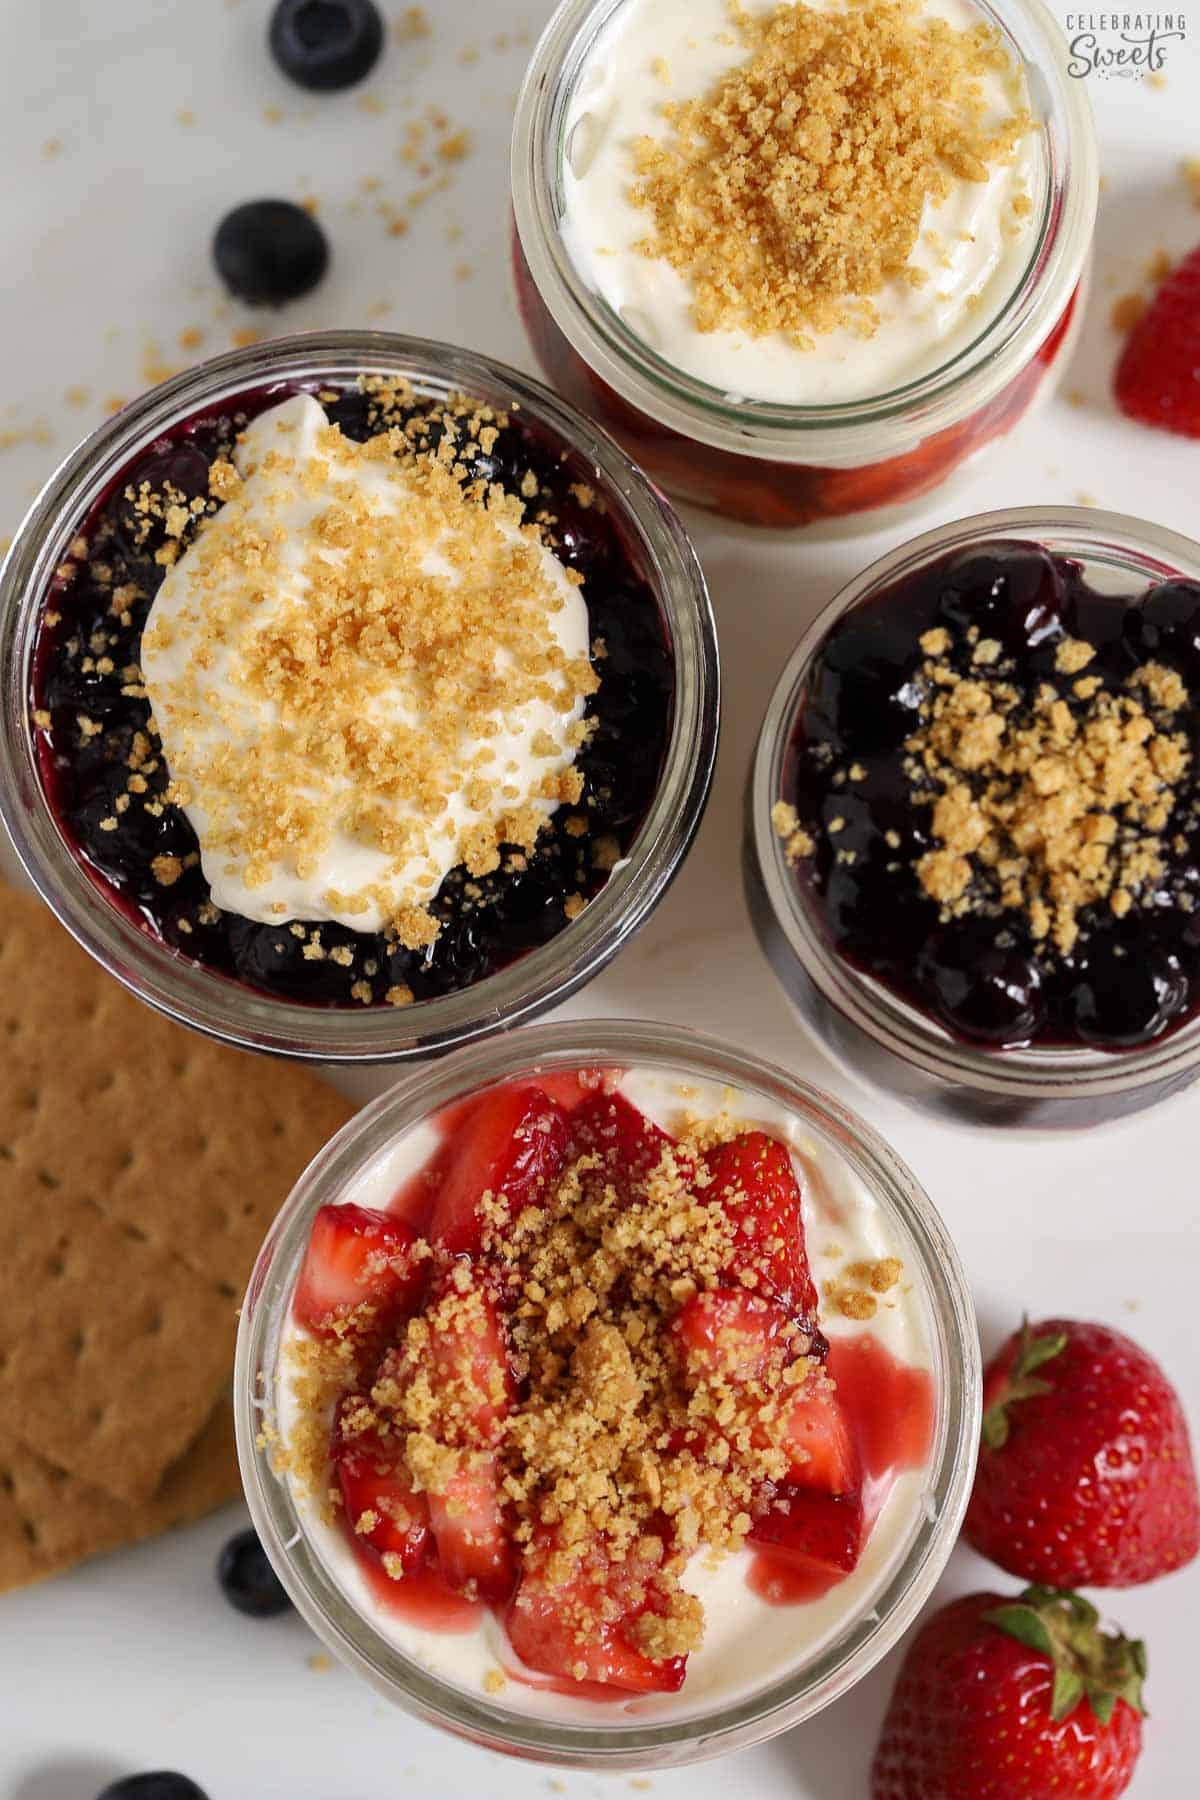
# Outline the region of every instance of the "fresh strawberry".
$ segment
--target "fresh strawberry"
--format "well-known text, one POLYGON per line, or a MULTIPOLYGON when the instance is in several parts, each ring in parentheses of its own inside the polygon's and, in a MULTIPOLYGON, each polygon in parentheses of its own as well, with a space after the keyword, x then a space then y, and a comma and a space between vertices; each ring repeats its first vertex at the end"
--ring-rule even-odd
POLYGON ((673 1139, 648 1119, 622 1093, 599 1090, 586 1097, 571 1119, 574 1149, 602 1157, 614 1183, 624 1192, 632 1190, 654 1170, 674 1143, 673 1139))
POLYGON ((1113 1800, 1127 1790, 1141 1749, 1145 1653, 1142 1644, 1098 1631, 1096 1610, 1074 1594, 1034 1587, 1014 1601, 989 1593, 967 1595, 931 1615, 908 1648, 882 1729, 871 1776, 871 1800, 1044 1800, 1051 1794, 1113 1800))
POLYGON ((736 1230, 735 1248, 725 1275, 778 1300, 811 1334, 817 1326, 818 1298, 806 1254, 801 1191, 791 1155, 783 1144, 761 1131, 750 1131, 708 1152, 705 1159, 710 1181, 702 1190, 706 1199, 722 1207, 736 1230))
POLYGON ((575 1555, 561 1551, 553 1534, 547 1534, 527 1552, 519 1587, 505 1618, 509 1639, 519 1658, 531 1669, 571 1682, 594 1682, 628 1692, 677 1692, 684 1682, 687 1658, 683 1655, 654 1660, 639 1647, 631 1630, 646 1612, 661 1612, 666 1604, 654 1581, 654 1568, 629 1558, 621 1564, 612 1563, 599 1543, 575 1555))
POLYGON ((848 1494, 858 1490, 861 1480, 859 1458, 847 1417, 838 1398, 836 1387, 821 1369, 814 1369, 787 1405, 783 1436, 794 1457, 788 1479, 799 1486, 817 1488, 830 1494, 848 1494))
POLYGON ((1131 331, 1118 363, 1115 378, 1115 394, 1118 406, 1127 416, 1170 432, 1200 438, 1200 247, 1173 269, 1131 331))
POLYGON ((686 1302, 669 1327, 693 1378, 727 1377, 743 1384, 762 1380, 772 1365, 791 1360, 787 1351, 788 1318, 774 1303, 741 1290, 722 1289, 697 1293, 686 1302))
POLYGON ((357 1427, 355 1414, 366 1405, 362 1396, 350 1393, 339 1401, 332 1432, 331 1457, 342 1495, 346 1520, 358 1543, 371 1549, 379 1559, 397 1557, 403 1574, 410 1574, 423 1565, 431 1549, 429 1514, 424 1497, 414 1492, 401 1465, 399 1444, 385 1444, 375 1429, 357 1427))
POLYGON ((1150 1580, 1190 1563, 1200 1548, 1200 1500, 1184 1414, 1177 1395, 1158 1365, 1128 1338, 1101 1325, 1053 1319, 1013 1334, 990 1364, 985 1377, 983 1442, 964 1534, 975 1549, 1024 1579, 1117 1588, 1150 1580))
POLYGON ((815 1488, 786 1483, 775 1491, 770 1509, 756 1521, 749 1534, 750 1543, 768 1547, 802 1567, 848 1573, 856 1567, 867 1534, 861 1493, 827 1493, 815 1488))
MULTIPOLYGON (((703 1292, 686 1301, 670 1327, 692 1380, 703 1381, 719 1377, 742 1386, 763 1382, 770 1373, 796 1361, 796 1350, 789 1340, 797 1326, 776 1303, 740 1289, 703 1292)), ((783 1444, 794 1456, 788 1482, 834 1494, 857 1493, 861 1480, 858 1454, 834 1384, 817 1364, 796 1388, 783 1388, 777 1404, 783 1411, 778 1430, 772 1427, 772 1440, 783 1444)))
MULTIPOLYGON (((490 1448, 495 1444, 516 1392, 500 1314, 486 1280, 465 1265, 456 1265, 441 1291, 423 1315, 428 1334, 415 1362, 424 1366, 439 1409, 440 1431, 447 1440, 469 1448, 490 1448)), ((414 1369, 414 1353, 407 1349, 403 1358, 406 1372, 414 1369)))
POLYGON ((454 1255, 478 1253, 485 1228, 480 1203, 489 1194, 509 1218, 536 1201, 561 1171, 567 1156, 568 1129, 564 1110, 537 1088, 521 1085, 492 1090, 455 1119, 445 1151, 442 1176, 430 1223, 431 1240, 454 1255))
POLYGON ((316 1212, 292 1307, 297 1321, 318 1335, 339 1337, 353 1314, 356 1325, 368 1319, 372 1326, 389 1326, 418 1305, 425 1286, 427 1262, 414 1255, 415 1234, 407 1224, 389 1215, 352 1204, 326 1204, 316 1212))
POLYGON ((509 1599, 516 1580, 516 1562, 501 1503, 496 1457, 487 1452, 467 1453, 448 1485, 441 1492, 428 1494, 429 1517, 436 1543, 439 1567, 447 1585, 470 1598, 499 1603, 509 1599))

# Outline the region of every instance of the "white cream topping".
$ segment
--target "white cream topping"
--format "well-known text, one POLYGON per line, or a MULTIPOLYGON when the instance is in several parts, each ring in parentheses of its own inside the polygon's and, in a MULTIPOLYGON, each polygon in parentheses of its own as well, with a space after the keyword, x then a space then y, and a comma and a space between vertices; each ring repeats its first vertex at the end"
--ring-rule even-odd
MULTIPOLYGON (((462 779, 448 784, 441 815, 429 821, 410 794, 398 790, 387 802, 388 823, 416 825, 414 849, 401 859, 378 847, 354 815, 357 791, 352 773, 298 789, 296 800, 319 805, 329 828, 319 855, 280 855, 265 881, 217 837, 205 798, 204 763, 231 751, 251 765, 276 736, 293 728, 277 703, 244 675, 252 641, 310 588, 305 569, 315 557, 337 563, 344 553, 322 541, 314 526, 339 491, 350 492, 382 520, 411 506, 411 475, 393 458, 365 460, 329 445, 328 421, 317 399, 298 394, 256 417, 241 436, 234 459, 243 482, 235 500, 211 518, 169 571, 153 603, 143 638, 142 670, 170 772, 185 775, 189 795, 184 808, 200 842, 202 868, 217 907, 263 922, 336 920, 360 932, 380 931, 402 906, 425 904, 460 858, 461 843, 473 827, 530 804, 549 816, 559 803, 538 795, 548 775, 569 768, 577 755, 570 729, 583 715, 583 700, 564 711, 539 698, 494 709, 486 736, 464 722, 455 752, 462 779), (239 569, 221 570, 229 517, 239 534, 258 529, 278 545, 268 581, 247 620, 241 607, 232 631, 212 632, 242 579, 239 569), (486 804, 470 804, 466 791, 482 772, 490 791, 486 804), (319 464, 321 481, 305 480, 319 464)), ((549 635, 568 660, 588 657, 588 614, 581 594, 549 547, 537 545, 542 575, 560 606, 545 614, 549 635)), ((427 721, 425 686, 397 671, 384 694, 374 693, 364 705, 370 716, 419 732, 427 721)), ((423 553, 418 568, 454 587, 460 577, 444 537, 423 553)), ((522 533, 511 517, 489 514, 500 538, 514 544, 522 533)), ((498 677, 513 665, 510 653, 499 645, 494 665, 498 677)))
MULTIPOLYGON (((717 1560, 700 1551, 686 1570, 684 1584, 702 1600, 706 1621, 703 1645, 690 1655, 682 1692, 595 1703, 509 1680, 497 1703, 526 1714, 599 1726, 700 1713, 748 1694, 808 1662, 854 1618, 868 1612, 920 1523, 928 1503, 920 1471, 899 1475, 878 1517, 856 1570, 815 1601, 777 1607, 759 1598, 746 1583, 753 1553, 747 1549, 717 1560)), ((658 1071, 631 1069, 620 1081, 621 1090, 663 1129, 677 1129, 685 1112, 707 1117, 725 1110, 749 1128, 762 1127, 788 1144, 801 1161, 807 1247, 818 1289, 837 1281, 849 1264, 906 1256, 866 1188, 829 1143, 780 1106, 709 1083, 687 1082, 658 1071)), ((513 1669, 516 1661, 500 1622, 488 1612, 469 1633, 433 1633, 378 1608, 351 1548, 337 1529, 323 1523, 308 1500, 299 1500, 306 1532, 332 1577, 355 1606, 398 1648, 435 1674, 478 1697, 497 1670, 513 1669)), ((821 1323, 827 1337, 871 1335, 900 1361, 921 1369, 930 1366, 925 1301, 908 1266, 899 1285, 883 1297, 870 1322, 852 1321, 823 1306, 821 1323)), ((381 1209, 432 1154, 440 1141, 434 1128, 423 1124, 366 1167, 344 1201, 381 1209)), ((287 1345, 305 1334, 288 1319, 277 1387, 278 1423, 285 1444, 298 1416, 287 1373, 287 1345)))
MULTIPOLYGON (((801 349, 780 333, 755 338, 743 330, 698 331, 692 317, 690 285, 678 270, 636 248, 651 228, 651 215, 628 197, 634 177, 633 142, 643 136, 663 140, 671 129, 661 110, 665 101, 697 98, 748 55, 730 27, 728 0, 626 0, 595 39, 569 105, 565 136, 563 240, 583 280, 642 340, 669 363, 731 397, 798 405, 831 404, 881 395, 933 371, 959 353, 989 324, 1015 290, 1030 253, 1033 224, 1041 210, 1046 168, 1039 133, 1025 134, 1011 163, 992 166, 985 182, 955 180, 941 205, 927 204, 910 265, 928 273, 923 287, 893 277, 874 299, 881 323, 866 339, 845 326, 817 337, 812 349, 801 349), (1025 219, 1015 219, 1011 202, 1027 193, 1034 205, 1025 219)), ((983 78, 983 97, 996 119, 1030 103, 1023 71, 1010 78, 993 71, 983 78)), ((921 11, 963 29, 979 24, 982 14, 967 0, 927 0, 921 11)), ((740 0, 748 14, 772 13, 781 0, 740 0)), ((825 10, 829 0, 810 0, 815 10, 825 10)))

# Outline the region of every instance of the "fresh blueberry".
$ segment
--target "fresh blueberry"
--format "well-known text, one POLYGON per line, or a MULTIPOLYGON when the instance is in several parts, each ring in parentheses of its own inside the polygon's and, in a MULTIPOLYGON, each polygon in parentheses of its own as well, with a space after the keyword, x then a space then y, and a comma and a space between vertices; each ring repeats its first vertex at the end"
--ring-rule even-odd
POLYGON ((1136 660, 1182 661, 1187 674, 1194 677, 1200 670, 1200 584, 1181 580, 1160 584, 1148 592, 1139 605, 1127 607, 1123 616, 1123 634, 1136 660))
POLYGON ((331 92, 351 86, 365 78, 378 60, 384 41, 384 23, 372 0, 278 0, 269 25, 269 46, 281 71, 299 85, 312 91, 331 92))
POLYGON ((225 1597, 239 1612, 256 1617, 271 1617, 290 1610, 291 1602, 268 1559, 255 1530, 248 1528, 232 1537, 221 1550, 217 1565, 217 1577, 225 1597))
POLYGON ((1041 990, 1041 977, 1035 961, 1011 943, 992 920, 970 920, 942 926, 930 936, 916 963, 917 980, 934 1001, 949 1029, 967 1037, 998 1045, 1012 1046, 1034 1040, 1045 1023, 1046 1009, 1041 990))
POLYGON ((1136 936, 1127 938, 1110 933, 1097 937, 1078 959, 1071 997, 1075 1033, 1086 1042, 1106 1046, 1131 1047, 1153 1040, 1185 1008, 1188 996, 1188 982, 1175 955, 1136 936))
POLYGON ((289 201, 266 199, 244 203, 226 215, 218 227, 212 249, 217 272, 233 296, 250 305, 280 305, 299 298, 316 286, 325 273, 329 258, 328 242, 320 226, 310 213, 289 201))
POLYGON ((154 1771, 129 1776, 105 1788, 96 1800, 207 1800, 205 1793, 197 1784, 184 1775, 170 1771, 154 1771))

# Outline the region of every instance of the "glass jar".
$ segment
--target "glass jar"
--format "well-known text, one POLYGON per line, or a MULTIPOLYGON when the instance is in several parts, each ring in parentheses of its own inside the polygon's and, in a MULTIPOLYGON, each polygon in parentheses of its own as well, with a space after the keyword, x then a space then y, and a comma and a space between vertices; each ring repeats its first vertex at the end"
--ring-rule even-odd
POLYGON ((847 613, 931 562, 991 539, 1024 540, 1080 564, 1093 587, 1133 598, 1152 583, 1177 577, 1200 581, 1200 543, 1128 516, 1077 507, 1027 507, 980 515, 937 528, 886 554, 849 583, 819 615, 791 656, 772 695, 760 734, 749 780, 743 862, 749 908, 759 942, 798 1013, 852 1077, 898 1094, 910 1103, 943 1119, 1010 1127, 1087 1127, 1164 1101, 1200 1076, 1200 1017, 1144 1047, 1110 1051, 1079 1045, 997 1049, 967 1043, 837 953, 808 904, 771 819, 772 806, 781 798, 784 766, 816 657, 832 627, 847 613))
POLYGON ((751 1745, 802 1721, 847 1691, 899 1640, 932 1590, 957 1536, 973 1477, 981 1407, 980 1356, 969 1288, 943 1224, 913 1174, 861 1118, 778 1068, 685 1029, 649 1022, 577 1021, 534 1027, 463 1049, 408 1077, 354 1118, 314 1161, 282 1209, 260 1253, 241 1314, 235 1374, 235 1415, 243 1480, 256 1529, 299 1611, 327 1645, 390 1700, 423 1719, 483 1746, 531 1759, 604 1770, 669 1767, 751 1745), (392 1155, 403 1140, 452 1103, 493 1083, 575 1069, 633 1067, 731 1087, 802 1127, 803 1136, 853 1178, 879 1210, 913 1287, 929 1355, 935 1414, 929 1458, 907 1536, 900 1534, 849 1617, 825 1627, 811 1656, 730 1703, 688 1709, 685 1692, 640 1720, 592 1703, 588 1723, 532 1715, 511 1704, 512 1682, 497 1696, 451 1682, 399 1648, 332 1575, 284 1474, 274 1473, 261 1422, 279 1417, 281 1347, 294 1289, 317 1208, 350 1194, 384 1205, 395 1188, 392 1155))
POLYGON ((1080 319, 1098 192, 1097 152, 1086 84, 1067 73, 1068 51, 1061 29, 1041 0, 979 0, 978 8, 1026 68, 1034 107, 1039 115, 1046 177, 1043 206, 1024 273, 1005 306, 971 344, 929 375, 867 400, 817 406, 780 405, 741 398, 687 375, 656 353, 581 279, 561 231, 568 114, 589 50, 623 0, 563 0, 536 47, 517 106, 512 152, 513 260, 518 301, 529 337, 543 369, 559 391, 602 422, 673 496, 751 525, 785 528, 835 521, 874 509, 906 507, 937 487, 973 454, 1011 429, 1036 399, 1045 397, 1067 364, 1080 319))
POLYGON ((714 624, 704 577, 685 531, 658 493, 608 437, 534 381, 482 356, 429 341, 358 331, 299 335, 219 357, 154 388, 96 430, 64 463, 33 503, 0 574, 0 627, 4 712, 0 738, 0 812, 26 873, 72 935, 138 997, 185 1024, 239 1046, 328 1062, 401 1060, 496 1031, 555 1005, 598 973, 655 909, 686 855, 706 802, 715 757, 719 715, 719 673, 714 624), (39 625, 55 572, 89 512, 136 456, 183 422, 246 394, 282 398, 299 385, 347 384, 363 373, 405 378, 418 394, 442 399, 462 391, 502 409, 516 407, 580 472, 617 528, 624 557, 654 595, 674 664, 673 714, 657 793, 627 856, 580 915, 549 941, 471 987, 404 1007, 327 1008, 275 998, 186 959, 143 927, 83 866, 48 805, 31 718, 31 679, 39 625))

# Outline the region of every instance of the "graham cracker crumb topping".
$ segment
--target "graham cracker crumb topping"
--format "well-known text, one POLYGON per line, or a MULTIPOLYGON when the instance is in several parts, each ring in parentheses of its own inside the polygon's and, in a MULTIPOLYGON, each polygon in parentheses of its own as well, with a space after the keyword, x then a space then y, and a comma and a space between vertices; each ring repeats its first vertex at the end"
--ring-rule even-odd
POLYGON ((729 18, 748 56, 701 97, 662 105, 672 131, 663 141, 643 136, 633 147, 637 179, 630 196, 652 216, 640 250, 666 261, 691 285, 693 320, 700 331, 740 328, 757 337, 780 331, 798 347, 811 349, 814 337, 844 325, 868 337, 880 323, 872 299, 894 277, 919 285, 921 272, 909 266, 926 205, 944 200, 954 180, 984 182, 993 166, 1009 162, 1034 121, 1023 107, 993 117, 984 96, 983 76, 1015 72, 998 33, 984 22, 965 31, 922 13, 917 0, 848 0, 821 11, 790 3, 765 16, 750 16, 731 0, 729 18))
MULTIPOLYGON (((913 803, 930 809, 934 848, 915 863, 922 889, 950 916, 1010 909, 1025 914, 1034 937, 1069 955, 1079 935, 1079 913, 1103 900, 1119 918, 1162 873, 1164 848, 1177 792, 1191 764, 1191 748, 1177 717, 1189 701, 1186 687, 1177 672, 1151 662, 1137 669, 1120 692, 1089 675, 1072 682, 1073 707, 1050 682, 1023 696, 1013 684, 1011 663, 973 664, 969 678, 945 658, 955 643, 940 629, 921 638, 926 657, 920 672, 927 691, 919 726, 904 746, 913 803)), ((1067 638, 1056 649, 1055 670, 1068 678, 1087 668, 1096 654, 1091 644, 1067 638)))

